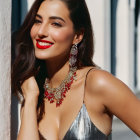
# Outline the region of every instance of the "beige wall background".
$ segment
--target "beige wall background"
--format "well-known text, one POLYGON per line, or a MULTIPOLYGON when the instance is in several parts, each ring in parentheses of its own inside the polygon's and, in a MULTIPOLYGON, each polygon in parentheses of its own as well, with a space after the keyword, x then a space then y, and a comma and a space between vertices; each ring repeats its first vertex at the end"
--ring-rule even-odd
POLYGON ((10 140, 10 122, 11 114, 10 116, 11 98, 10 79, 11 63, 11 1, 9 0, 2 1, 0 0, 0 140, 10 140))

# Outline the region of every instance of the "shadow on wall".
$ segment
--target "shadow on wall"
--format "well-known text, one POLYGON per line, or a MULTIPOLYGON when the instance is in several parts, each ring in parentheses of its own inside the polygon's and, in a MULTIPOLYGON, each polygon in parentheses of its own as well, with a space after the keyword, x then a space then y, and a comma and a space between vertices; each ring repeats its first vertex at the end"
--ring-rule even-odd
MULTIPOLYGON (((12 46, 12 63, 13 63, 15 56, 15 46, 16 32, 19 28, 23 21, 26 14, 28 10, 28 5, 27 0, 12 0, 12 28, 11 26, 12 32, 11 30, 12 34, 12 44, 11 42, 12 46)), ((12 93, 11 102, 11 140, 16 140, 17 138, 18 128, 19 124, 18 111, 18 100, 12 93)))

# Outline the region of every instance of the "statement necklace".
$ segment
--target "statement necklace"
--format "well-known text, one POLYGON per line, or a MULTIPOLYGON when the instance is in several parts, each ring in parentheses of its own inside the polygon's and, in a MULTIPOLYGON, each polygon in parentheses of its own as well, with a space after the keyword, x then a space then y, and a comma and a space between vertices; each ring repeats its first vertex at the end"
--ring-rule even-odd
POLYGON ((56 107, 61 106, 59 105, 63 103, 62 102, 66 96, 66 92, 70 89, 71 85, 72 84, 75 79, 76 81, 76 72, 77 68, 75 67, 76 68, 71 68, 68 74, 65 79, 61 82, 60 86, 56 88, 51 88, 49 83, 49 79, 47 78, 46 78, 44 86, 45 91, 44 94, 45 98, 47 98, 50 103, 56 102, 56 107))

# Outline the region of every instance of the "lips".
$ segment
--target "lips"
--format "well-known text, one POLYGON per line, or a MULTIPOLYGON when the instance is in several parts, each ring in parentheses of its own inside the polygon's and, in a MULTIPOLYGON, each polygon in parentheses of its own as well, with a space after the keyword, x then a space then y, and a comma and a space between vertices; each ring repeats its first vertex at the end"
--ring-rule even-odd
POLYGON ((54 43, 51 42, 46 40, 36 39, 36 44, 37 48, 42 49, 46 49, 52 47, 54 43))

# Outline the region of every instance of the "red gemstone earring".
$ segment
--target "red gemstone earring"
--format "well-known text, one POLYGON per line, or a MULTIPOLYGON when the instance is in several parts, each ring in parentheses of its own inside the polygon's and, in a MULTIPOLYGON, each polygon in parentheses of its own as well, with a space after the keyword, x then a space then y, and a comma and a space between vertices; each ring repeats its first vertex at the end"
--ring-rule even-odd
POLYGON ((78 51, 77 44, 74 44, 71 49, 70 54, 69 62, 70 68, 72 68, 76 66, 77 58, 78 51))

